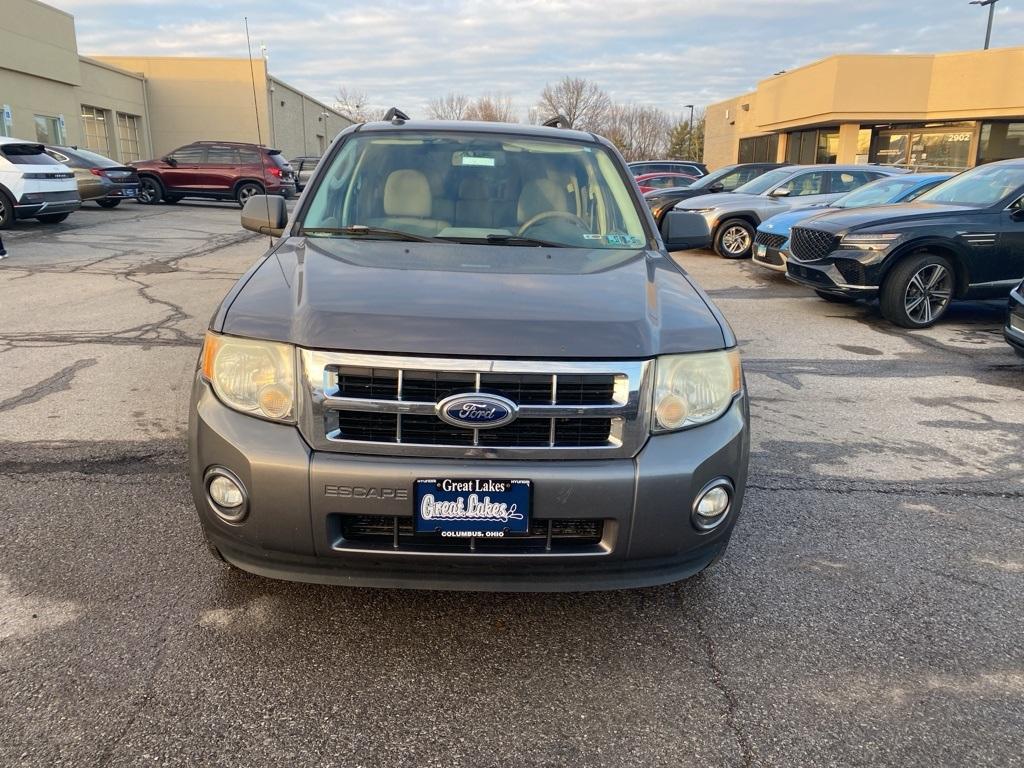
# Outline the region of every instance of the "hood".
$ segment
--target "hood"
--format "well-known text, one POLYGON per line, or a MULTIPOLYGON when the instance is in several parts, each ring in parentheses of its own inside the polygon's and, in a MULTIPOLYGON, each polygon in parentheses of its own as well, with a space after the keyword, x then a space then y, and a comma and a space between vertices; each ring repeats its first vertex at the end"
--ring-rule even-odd
POLYGON ((901 223, 915 223, 934 218, 947 218, 960 214, 977 214, 986 210, 969 206, 918 202, 895 205, 887 205, 848 209, 835 209, 816 218, 812 228, 839 234, 862 228, 873 228, 901 223))
POLYGON ((414 244, 403 242, 298 237, 286 239, 228 296, 213 328, 234 335, 290 342, 309 348, 441 356, 548 358, 643 358, 665 353, 722 349, 732 332, 725 331, 702 293, 668 257, 657 252, 544 248, 459 244, 414 244))
POLYGON ((687 199, 684 203, 677 207, 682 210, 692 210, 718 207, 723 205, 738 206, 757 204, 764 204, 765 196, 754 195, 732 192, 721 192, 723 193, 704 194, 687 199))
POLYGON ((825 205, 819 206, 809 206, 777 214, 764 221, 757 229, 764 231, 787 236, 791 227, 805 220, 836 210, 825 205))

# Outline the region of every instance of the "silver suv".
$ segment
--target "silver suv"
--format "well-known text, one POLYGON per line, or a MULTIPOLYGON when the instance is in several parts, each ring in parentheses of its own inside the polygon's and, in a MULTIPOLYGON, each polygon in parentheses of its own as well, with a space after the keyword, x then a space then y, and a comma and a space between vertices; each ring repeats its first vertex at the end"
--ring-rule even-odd
POLYGON ((904 169, 876 166, 820 164, 787 166, 770 171, 737 188, 731 193, 705 195, 688 199, 678 204, 675 210, 701 216, 707 222, 711 237, 702 247, 712 246, 722 258, 746 258, 750 256, 756 229, 765 220, 777 214, 799 207, 828 203, 861 186, 884 176, 907 173, 904 169))
MULTIPOLYGON (((211 321, 194 381, 189 432, 192 489, 203 530, 214 553, 238 568, 277 578, 355 585, 502 590, 603 589, 664 583, 698 573, 724 552, 742 507, 749 452, 748 405, 735 337, 718 310, 669 255, 621 157, 609 143, 588 133, 517 125, 409 121, 396 115, 394 120, 351 127, 340 135, 321 162, 290 219, 280 196, 254 196, 242 211, 243 226, 281 238, 229 293, 211 321)), ((690 231, 675 213, 664 224, 675 248, 707 236, 706 225, 690 231)))

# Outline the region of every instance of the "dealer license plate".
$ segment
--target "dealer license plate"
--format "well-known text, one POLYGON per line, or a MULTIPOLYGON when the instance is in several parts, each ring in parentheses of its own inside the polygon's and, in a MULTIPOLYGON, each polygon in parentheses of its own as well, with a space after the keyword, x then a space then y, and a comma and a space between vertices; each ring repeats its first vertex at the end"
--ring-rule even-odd
POLYGON ((766 245, 762 244, 755 244, 755 256, 760 257, 765 257, 767 253, 767 249, 766 245))
POLYGON ((417 480, 415 486, 415 525, 417 533, 434 533, 447 538, 497 538, 527 534, 529 530, 529 512, 531 497, 531 481, 518 479, 448 478, 417 480))

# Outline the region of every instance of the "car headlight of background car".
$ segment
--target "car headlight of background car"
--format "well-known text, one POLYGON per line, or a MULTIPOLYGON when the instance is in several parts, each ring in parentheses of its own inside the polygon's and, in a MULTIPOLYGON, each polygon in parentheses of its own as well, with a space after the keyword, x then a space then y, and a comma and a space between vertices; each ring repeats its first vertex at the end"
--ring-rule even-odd
POLYGON ((724 414, 742 389, 742 371, 738 349, 710 352, 663 356, 656 360, 654 416, 651 430, 656 433, 679 430, 711 422, 724 414))
POLYGON ((295 354, 293 345, 281 343, 239 338, 207 332, 202 355, 202 375, 211 385, 218 398, 227 406, 243 413, 278 422, 294 423, 295 404, 295 354))

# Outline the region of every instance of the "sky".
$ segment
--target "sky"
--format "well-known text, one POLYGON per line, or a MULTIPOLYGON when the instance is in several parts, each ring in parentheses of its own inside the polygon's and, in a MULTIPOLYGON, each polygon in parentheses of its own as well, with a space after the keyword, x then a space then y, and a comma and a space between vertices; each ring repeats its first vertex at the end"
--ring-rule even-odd
MULTIPOLYGON (((678 115, 686 104, 704 105, 753 89, 761 79, 835 53, 921 52, 975 49, 983 46, 987 11, 960 0, 539 0, 182 0, 47 0, 51 4, 74 14, 81 54, 246 56, 243 18, 247 16, 255 55, 265 43, 273 75, 330 104, 341 87, 365 93, 373 106, 398 105, 413 116, 424 115, 428 99, 454 91, 474 96, 489 93, 509 96, 524 118, 546 84, 567 75, 595 80, 618 102, 656 106, 678 115)), ((998 0, 992 47, 1024 46, 1024 0, 998 0)))

